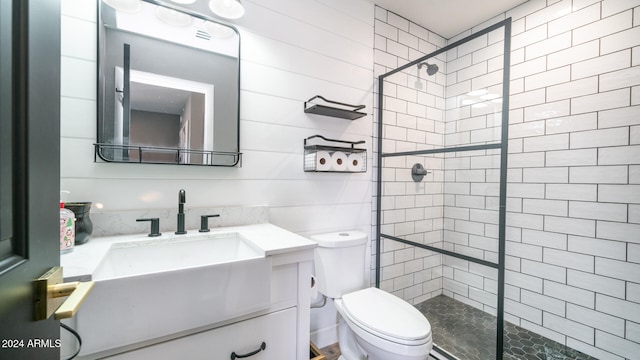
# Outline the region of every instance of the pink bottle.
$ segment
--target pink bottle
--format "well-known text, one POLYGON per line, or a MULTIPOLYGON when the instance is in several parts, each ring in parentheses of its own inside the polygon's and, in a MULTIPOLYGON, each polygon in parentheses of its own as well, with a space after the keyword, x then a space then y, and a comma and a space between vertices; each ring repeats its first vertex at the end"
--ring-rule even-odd
POLYGON ((64 204, 62 201, 60 204, 60 253, 62 254, 67 253, 73 251, 75 243, 75 214, 71 210, 64 208, 64 204))

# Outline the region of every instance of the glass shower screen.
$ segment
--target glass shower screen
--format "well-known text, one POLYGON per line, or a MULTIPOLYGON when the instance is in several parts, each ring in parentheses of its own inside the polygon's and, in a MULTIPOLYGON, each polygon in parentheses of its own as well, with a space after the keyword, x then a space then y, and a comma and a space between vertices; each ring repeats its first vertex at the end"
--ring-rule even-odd
POLYGON ((510 18, 496 24, 380 76, 378 86, 378 202, 377 206, 376 285, 403 298, 421 310, 431 322, 436 351, 452 354, 461 359, 502 359, 504 308, 504 260, 508 102, 509 84, 510 18))

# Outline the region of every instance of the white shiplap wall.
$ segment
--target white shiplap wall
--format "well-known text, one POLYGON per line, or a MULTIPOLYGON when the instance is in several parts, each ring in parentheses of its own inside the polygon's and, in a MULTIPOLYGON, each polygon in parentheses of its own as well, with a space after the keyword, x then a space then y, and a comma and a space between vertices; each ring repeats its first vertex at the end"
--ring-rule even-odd
POLYGON ((317 133, 330 137, 351 140, 367 140, 367 149, 371 149, 371 115, 355 121, 308 115, 302 112, 304 101, 317 93, 341 101, 368 105, 366 111, 372 114, 372 6, 364 1, 355 1, 346 9, 337 1, 295 1, 246 2, 247 16, 235 23, 242 36, 241 125, 241 150, 244 154, 242 168, 191 167, 94 163, 91 144, 95 141, 96 93, 96 3, 80 0, 64 0, 63 4, 62 99, 62 189, 71 192, 64 197, 69 200, 90 200, 105 207, 93 211, 116 211, 125 209, 174 208, 177 188, 187 189, 187 206, 198 207, 214 205, 269 205, 272 210, 272 221, 293 231, 305 233, 350 227, 367 229, 370 224, 371 170, 363 174, 328 174, 306 173, 302 171, 302 142, 304 138, 317 133))
MULTIPOLYGON (((114 164, 94 162, 92 145, 96 140, 96 27, 97 1, 62 0, 61 190, 70 191, 62 197, 68 201, 94 201, 92 212, 113 212, 146 209, 174 209, 177 205, 177 191, 183 187, 187 192, 187 207, 266 205, 270 210, 270 222, 302 235, 345 229, 358 229, 371 232, 373 156, 372 151, 374 5, 362 0, 344 2, 337 0, 296 0, 244 1, 246 16, 233 23, 241 33, 241 148, 243 159, 241 168, 194 167, 188 166, 114 164), (314 134, 347 140, 366 140, 369 167, 366 173, 349 174, 303 173, 303 139, 314 134), (367 116, 354 121, 303 114, 303 102, 317 94, 342 102, 366 105, 367 116)), ((335 327, 335 310, 330 306, 313 315, 312 328, 335 327)))

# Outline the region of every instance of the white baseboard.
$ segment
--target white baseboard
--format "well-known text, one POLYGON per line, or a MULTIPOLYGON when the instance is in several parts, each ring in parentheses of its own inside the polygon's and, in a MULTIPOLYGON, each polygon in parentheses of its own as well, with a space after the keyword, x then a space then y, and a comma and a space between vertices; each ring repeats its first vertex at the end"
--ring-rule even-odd
POLYGON ((316 330, 311 332, 310 336, 311 340, 318 348, 322 348, 333 344, 338 342, 338 328, 337 323, 336 325, 316 330))

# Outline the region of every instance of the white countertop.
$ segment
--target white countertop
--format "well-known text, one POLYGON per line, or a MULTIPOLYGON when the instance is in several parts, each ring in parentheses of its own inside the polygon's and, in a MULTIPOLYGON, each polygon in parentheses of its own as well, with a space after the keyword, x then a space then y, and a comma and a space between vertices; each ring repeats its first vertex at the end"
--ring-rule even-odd
POLYGON ((117 243, 143 241, 165 241, 174 239, 209 236, 214 236, 235 231, 264 251, 265 256, 269 256, 296 251, 313 249, 317 246, 315 242, 269 223, 260 224, 214 228, 209 233, 201 233, 196 230, 190 230, 184 235, 177 235, 172 232, 166 232, 158 237, 149 237, 145 234, 124 235, 92 238, 86 243, 75 247, 74 251, 61 255, 61 264, 65 281, 76 280, 86 281, 91 279, 92 275, 112 245, 117 243))

